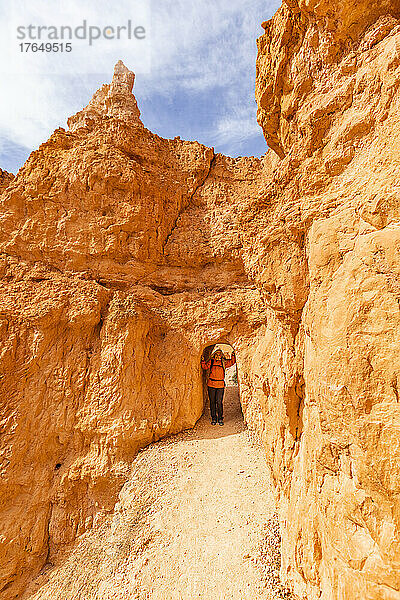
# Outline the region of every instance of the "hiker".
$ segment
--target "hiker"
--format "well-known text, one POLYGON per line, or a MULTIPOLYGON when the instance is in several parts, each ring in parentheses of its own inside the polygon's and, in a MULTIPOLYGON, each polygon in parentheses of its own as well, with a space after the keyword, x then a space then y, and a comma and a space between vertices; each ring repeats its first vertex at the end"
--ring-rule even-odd
POLYGON ((210 360, 206 361, 205 360, 203 355, 201 359, 201 367, 205 370, 210 369, 210 371, 207 383, 209 400, 210 400, 211 422, 212 426, 218 423, 222 427, 224 423, 223 418, 223 400, 225 385, 225 369, 233 366, 236 362, 235 353, 233 352, 230 358, 225 357, 220 349, 218 348, 213 351, 210 360))

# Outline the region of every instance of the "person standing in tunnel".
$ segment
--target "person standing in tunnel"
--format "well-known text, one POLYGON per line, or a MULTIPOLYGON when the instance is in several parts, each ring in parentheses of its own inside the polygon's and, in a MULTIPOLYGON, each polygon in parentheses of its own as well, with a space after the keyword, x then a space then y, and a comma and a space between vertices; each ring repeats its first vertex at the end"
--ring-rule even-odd
POLYGON ((222 427, 224 423, 223 418, 223 399, 225 387, 225 369, 233 366, 236 362, 235 354, 234 351, 229 359, 224 356, 221 350, 217 348, 213 352, 210 359, 206 362, 203 355, 201 362, 201 367, 205 370, 209 369, 210 371, 207 383, 208 389, 208 394, 210 402, 211 422, 212 426, 218 423, 222 427))

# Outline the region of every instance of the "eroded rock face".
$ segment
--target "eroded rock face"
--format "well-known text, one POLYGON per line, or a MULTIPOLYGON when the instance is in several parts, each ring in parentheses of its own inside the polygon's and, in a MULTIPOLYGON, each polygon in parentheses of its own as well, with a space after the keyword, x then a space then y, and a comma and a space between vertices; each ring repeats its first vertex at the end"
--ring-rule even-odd
POLYGON ((257 81, 258 117, 268 142, 282 158, 269 186, 280 191, 283 207, 288 201, 298 208, 298 226, 305 229, 309 291, 294 346, 301 396, 302 433, 285 460, 274 469, 280 497, 283 529, 284 574, 301 597, 330 599, 394 599, 400 596, 399 484, 399 442, 400 412, 398 395, 399 275, 399 152, 400 10, 397 2, 286 2, 271 21, 264 24, 265 33, 258 41, 257 81))

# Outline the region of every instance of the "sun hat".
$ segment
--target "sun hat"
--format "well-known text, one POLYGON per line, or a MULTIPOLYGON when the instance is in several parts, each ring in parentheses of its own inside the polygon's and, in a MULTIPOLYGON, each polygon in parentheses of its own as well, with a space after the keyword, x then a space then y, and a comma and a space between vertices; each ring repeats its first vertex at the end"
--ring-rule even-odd
POLYGON ((211 355, 213 356, 216 352, 220 351, 223 355, 223 352, 221 348, 219 347, 215 347, 217 348, 214 348, 211 355))

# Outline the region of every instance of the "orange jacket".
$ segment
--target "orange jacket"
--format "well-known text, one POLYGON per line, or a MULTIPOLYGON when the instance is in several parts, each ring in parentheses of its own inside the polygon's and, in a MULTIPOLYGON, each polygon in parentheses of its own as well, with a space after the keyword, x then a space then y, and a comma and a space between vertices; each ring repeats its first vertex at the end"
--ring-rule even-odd
MULTIPOLYGON (((221 360, 218 360, 210 358, 208 361, 201 360, 201 367, 205 370, 210 369, 211 365, 211 361, 213 361, 213 365, 209 375, 207 383, 208 387, 219 388, 224 388, 225 386, 224 376, 225 376, 224 368, 221 360)), ((225 361, 225 368, 228 368, 232 366, 237 362, 234 354, 232 357, 225 361)))

